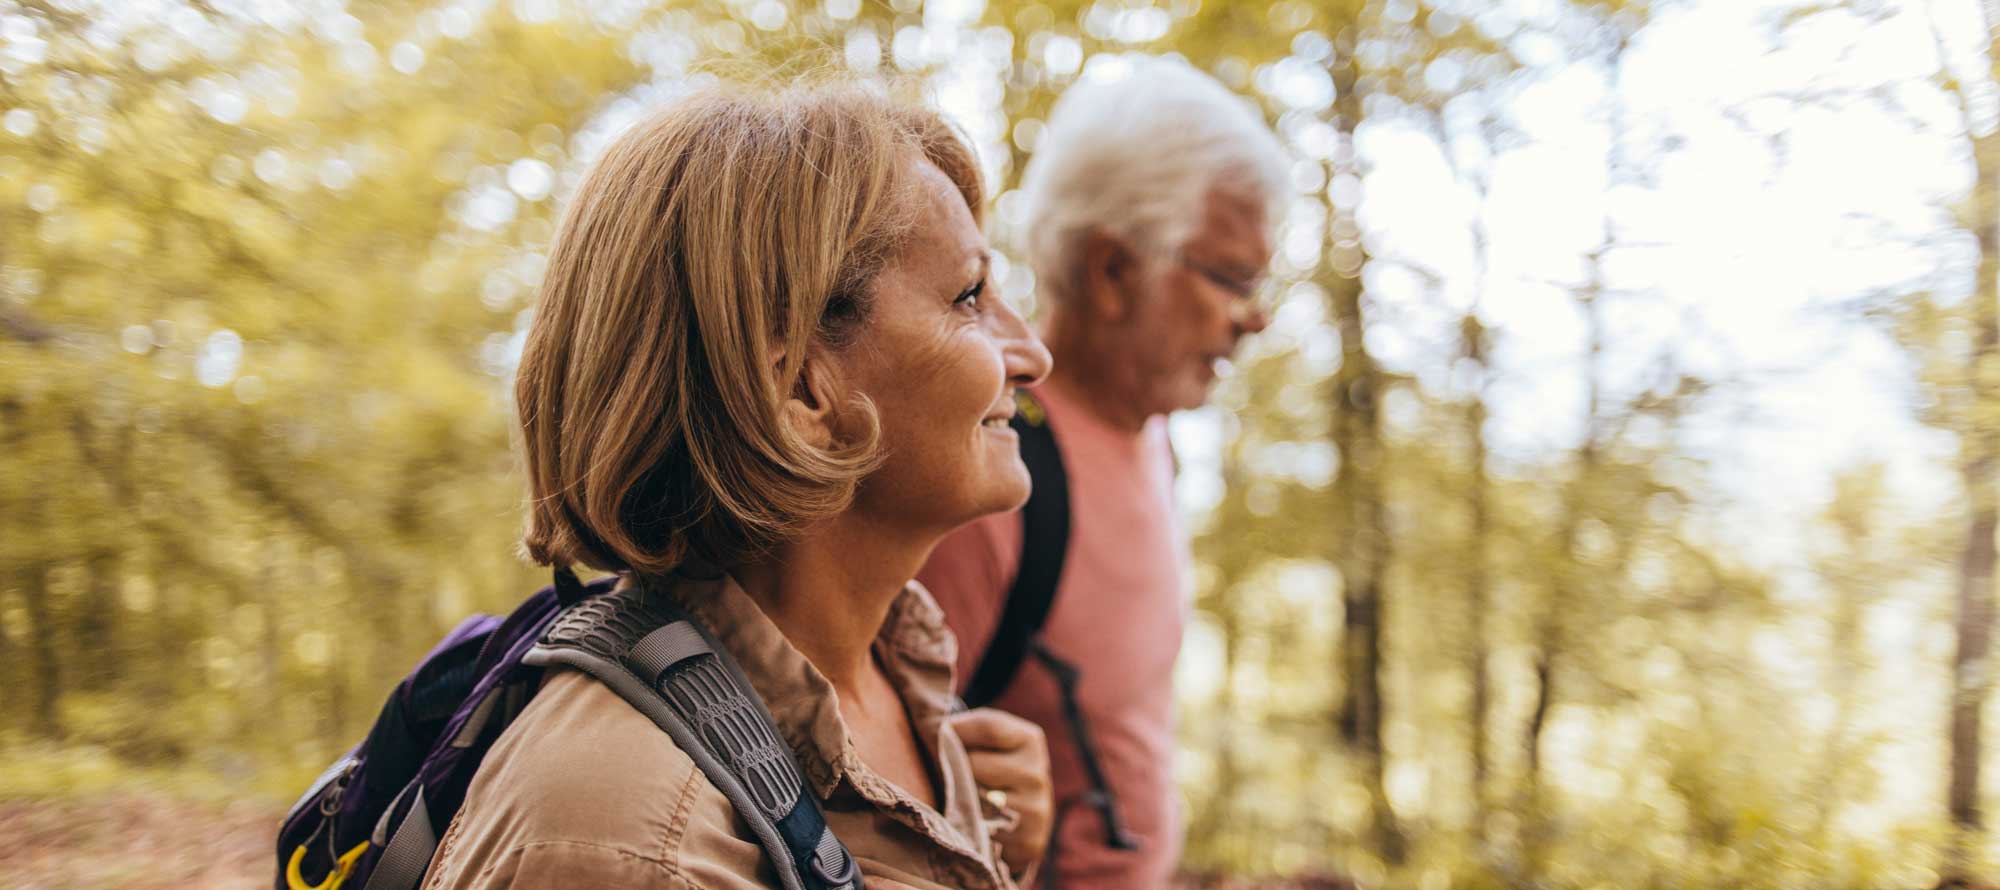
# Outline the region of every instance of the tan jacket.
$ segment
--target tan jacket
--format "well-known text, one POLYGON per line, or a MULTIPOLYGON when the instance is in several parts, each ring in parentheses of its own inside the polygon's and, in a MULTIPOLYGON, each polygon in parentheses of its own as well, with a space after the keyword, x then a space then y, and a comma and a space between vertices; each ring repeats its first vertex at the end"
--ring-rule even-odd
MULTIPOLYGON (((779 886, 771 863, 731 805, 660 728, 586 674, 553 671, 528 707, 494 744, 434 857, 424 888, 739 888, 779 886)), ((964 745, 947 724, 955 646, 932 597, 914 582, 895 601, 875 643, 877 657, 901 695, 945 796, 942 813, 902 792, 857 757, 828 681, 797 651, 732 579, 677 580, 667 592, 712 630, 771 709, 781 737, 792 747, 834 833, 856 857, 868 888, 1013 890, 983 815, 964 745)))

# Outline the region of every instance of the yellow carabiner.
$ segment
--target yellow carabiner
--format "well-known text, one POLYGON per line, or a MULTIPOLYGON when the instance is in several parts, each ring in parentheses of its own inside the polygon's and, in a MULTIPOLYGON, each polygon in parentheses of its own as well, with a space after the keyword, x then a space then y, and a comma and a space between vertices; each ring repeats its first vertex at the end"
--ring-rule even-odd
POLYGON ((307 851, 304 845, 299 846, 290 857, 286 872, 286 879, 289 890, 337 890, 350 874, 361 855, 370 845, 368 841, 363 841, 340 857, 319 885, 307 884, 301 872, 302 861, 307 851))

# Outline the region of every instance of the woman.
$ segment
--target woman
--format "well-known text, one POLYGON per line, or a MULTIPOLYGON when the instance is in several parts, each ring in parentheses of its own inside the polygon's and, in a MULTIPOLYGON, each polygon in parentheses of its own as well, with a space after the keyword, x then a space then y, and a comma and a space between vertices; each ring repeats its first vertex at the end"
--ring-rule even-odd
MULTIPOLYGON (((1030 485, 1009 427, 1014 391, 1048 372, 1049 354, 988 282, 979 169, 943 120, 857 85, 835 85, 759 95, 717 90, 687 99, 619 139, 582 181, 556 239, 518 377, 517 394, 533 497, 525 548, 539 563, 609 570, 671 598, 703 621, 741 664, 870 887, 1010 887, 1030 863, 1004 863, 990 832, 972 758, 949 714, 953 644, 929 595, 909 581, 939 538, 972 518, 1021 505, 1030 485)), ((773 887, 772 869, 725 799, 657 726, 584 674, 557 671, 491 750, 433 861, 425 887, 773 887)), ((984 752, 989 788, 1046 799, 1040 765, 984 752)), ((1013 724, 984 722, 975 733, 997 748, 1041 753, 1013 724)), ((1014 845, 1032 855, 1044 826, 1021 826, 1014 845)))

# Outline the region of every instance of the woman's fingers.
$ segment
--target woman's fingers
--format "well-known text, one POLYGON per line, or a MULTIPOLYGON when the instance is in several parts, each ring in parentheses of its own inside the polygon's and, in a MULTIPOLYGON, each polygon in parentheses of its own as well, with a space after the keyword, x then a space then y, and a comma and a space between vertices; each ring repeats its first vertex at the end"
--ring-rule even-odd
POLYGON ((961 713, 952 718, 952 726, 969 751, 1034 751, 1046 760, 1046 746, 1041 728, 1032 722, 1012 714, 992 708, 978 708, 961 713))
POLYGON ((1045 764, 1014 752, 999 753, 982 751, 970 754, 973 774, 982 788, 999 788, 1012 794, 1047 783, 1045 764))
POLYGON ((967 749, 975 782, 983 789, 993 789, 1003 792, 1012 823, 996 825, 994 837, 1001 842, 1003 856, 1017 875, 1025 872, 1047 849, 1053 804, 1046 740, 1040 727, 1013 714, 983 707, 954 716, 952 726, 967 749))

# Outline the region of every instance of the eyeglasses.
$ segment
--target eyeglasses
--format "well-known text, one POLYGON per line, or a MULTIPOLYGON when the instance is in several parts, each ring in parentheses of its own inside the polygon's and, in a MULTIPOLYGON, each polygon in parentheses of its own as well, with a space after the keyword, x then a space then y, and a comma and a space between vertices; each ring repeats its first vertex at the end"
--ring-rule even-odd
POLYGON ((1246 279, 1185 255, 1181 255, 1177 257, 1179 263, 1231 297, 1231 312, 1268 311, 1270 304, 1271 283, 1269 277, 1260 274, 1246 279))

